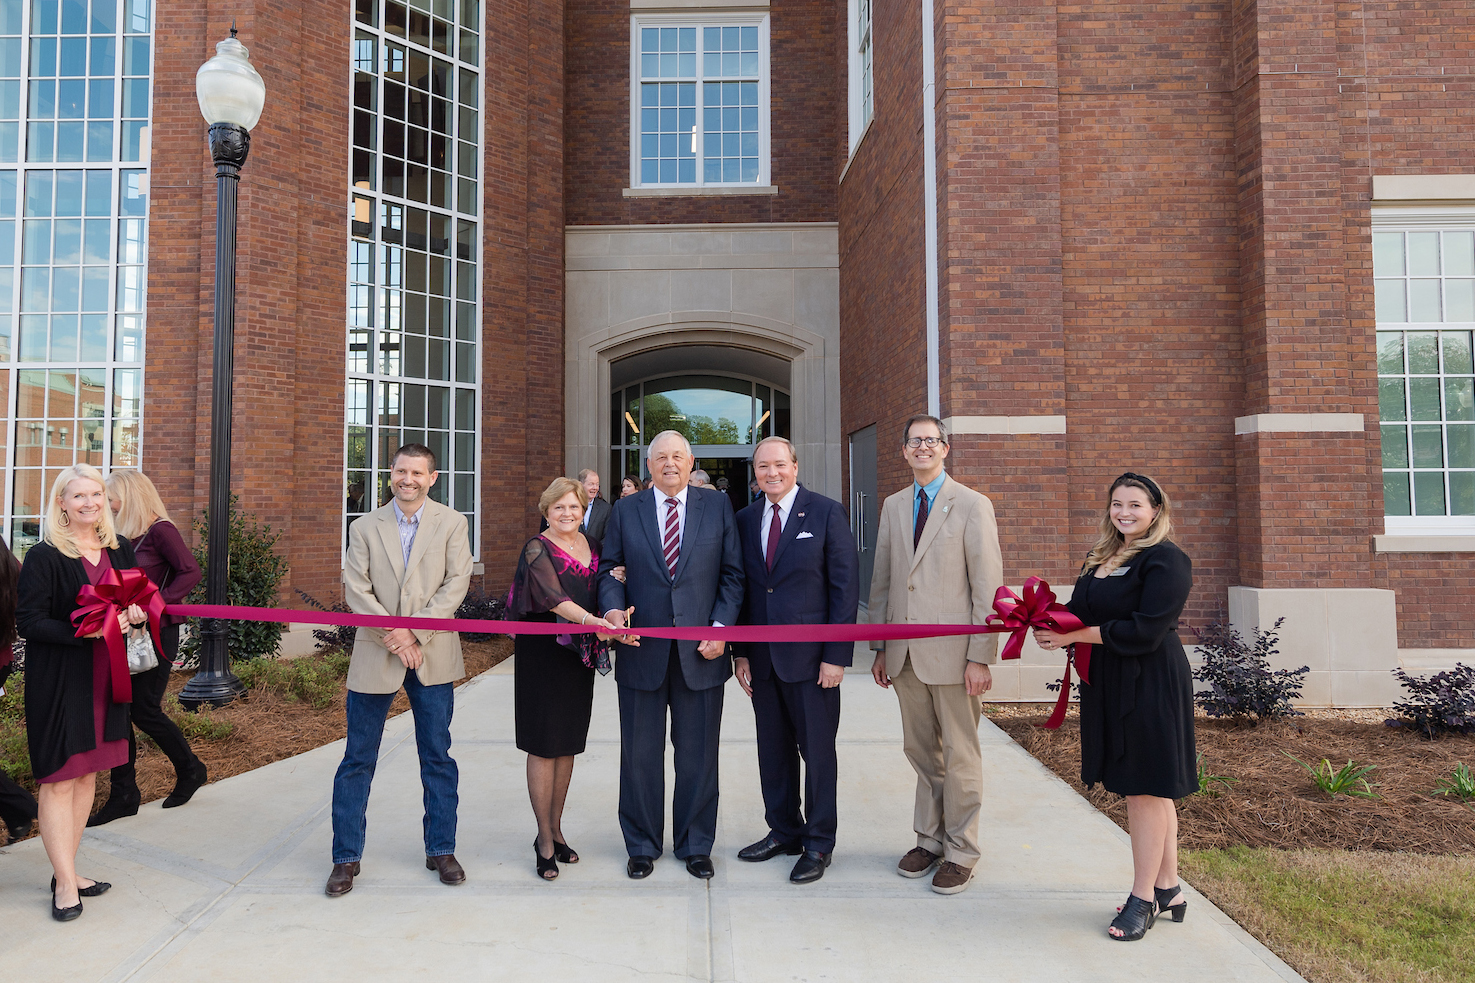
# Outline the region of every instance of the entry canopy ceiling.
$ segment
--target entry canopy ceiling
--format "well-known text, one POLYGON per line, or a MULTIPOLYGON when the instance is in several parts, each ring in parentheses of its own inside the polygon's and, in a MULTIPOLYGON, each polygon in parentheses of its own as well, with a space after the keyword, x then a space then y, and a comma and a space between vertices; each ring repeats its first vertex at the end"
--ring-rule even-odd
POLYGON ((618 389, 640 380, 670 375, 718 373, 731 373, 752 378, 787 391, 791 389, 791 364, 788 360, 754 350, 734 347, 685 345, 659 348, 612 362, 610 368, 610 389, 618 389))

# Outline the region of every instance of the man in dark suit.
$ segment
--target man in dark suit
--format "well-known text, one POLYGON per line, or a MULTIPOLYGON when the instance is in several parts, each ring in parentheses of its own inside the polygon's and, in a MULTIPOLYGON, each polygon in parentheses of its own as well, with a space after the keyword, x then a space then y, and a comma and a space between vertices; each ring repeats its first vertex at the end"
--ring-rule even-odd
POLYGON ((621 722, 620 821, 628 853, 627 874, 636 879, 648 877, 663 849, 666 712, 670 710, 672 743, 676 749, 672 848, 693 876, 710 879, 715 871, 710 858, 718 810, 718 744, 724 684, 733 671, 722 641, 638 640, 641 626, 722 626, 736 623, 743 595, 742 561, 733 513, 727 497, 711 489, 688 488, 693 459, 689 441, 677 431, 664 431, 652 439, 647 456, 654 487, 615 502, 607 528, 600 565, 599 601, 614 625, 626 626, 625 611, 633 605, 629 626, 633 632, 617 643, 615 667, 621 722), (624 583, 611 574, 618 566, 625 566, 624 583))
POLYGON ((604 538, 608 521, 613 507, 600 496, 600 477, 597 471, 589 469, 579 471, 577 480, 582 484, 588 496, 589 502, 582 525, 582 530, 589 536, 602 543, 604 538))
MULTIPOLYGON (((818 881, 831 860, 837 829, 837 761, 835 744, 840 712, 840 686, 845 668, 852 664, 853 642, 788 642, 744 644, 735 661, 735 676, 752 699, 756 722, 759 771, 770 834, 738 852, 741 860, 759 862, 780 855, 800 855, 789 877, 794 884, 818 881), (803 814, 800 796, 800 758, 804 763, 803 814)), ((754 472, 763 496, 736 515, 748 589, 739 623, 760 625, 854 623, 858 606, 858 564, 854 540, 842 504, 798 486, 798 456, 789 440, 774 436, 759 443, 753 455, 754 472)))

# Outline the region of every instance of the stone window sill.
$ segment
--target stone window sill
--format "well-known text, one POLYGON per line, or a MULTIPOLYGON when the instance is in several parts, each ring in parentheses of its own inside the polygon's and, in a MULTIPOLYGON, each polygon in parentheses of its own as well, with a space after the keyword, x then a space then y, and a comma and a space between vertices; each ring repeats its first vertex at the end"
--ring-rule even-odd
POLYGON ((1375 553, 1475 553, 1475 534, 1406 534, 1378 535, 1373 536, 1375 553))
POLYGON ((630 198, 734 196, 762 195, 779 195, 779 188, 774 186, 739 185, 682 188, 678 187, 628 188, 622 190, 623 197, 630 198))

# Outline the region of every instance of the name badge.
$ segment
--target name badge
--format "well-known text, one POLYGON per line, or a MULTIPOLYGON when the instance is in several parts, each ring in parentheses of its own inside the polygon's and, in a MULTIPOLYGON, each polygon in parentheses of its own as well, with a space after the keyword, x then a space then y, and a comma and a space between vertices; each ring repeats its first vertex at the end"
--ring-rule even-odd
POLYGON ((1112 571, 1107 575, 1110 577, 1116 577, 1125 575, 1132 568, 1129 566, 1125 566, 1123 567, 1119 567, 1112 571))

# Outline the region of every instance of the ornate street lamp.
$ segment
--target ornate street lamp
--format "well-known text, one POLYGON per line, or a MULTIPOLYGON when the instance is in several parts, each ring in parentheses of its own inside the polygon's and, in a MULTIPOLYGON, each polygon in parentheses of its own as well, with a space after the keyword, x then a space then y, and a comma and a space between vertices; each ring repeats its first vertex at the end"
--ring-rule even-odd
MULTIPOLYGON (((207 571, 207 604, 228 604, 229 548, 229 517, 237 211, 238 176, 249 152, 249 133, 261 116, 266 92, 262 79, 249 62, 247 48, 237 40, 234 24, 228 38, 216 44, 216 54, 197 71, 196 88, 200 109, 209 126, 209 146, 216 168, 217 194, 211 458, 207 571)), ((230 670, 226 620, 203 618, 200 669, 179 694, 179 702, 187 709, 228 704, 245 690, 239 680, 230 670)))

